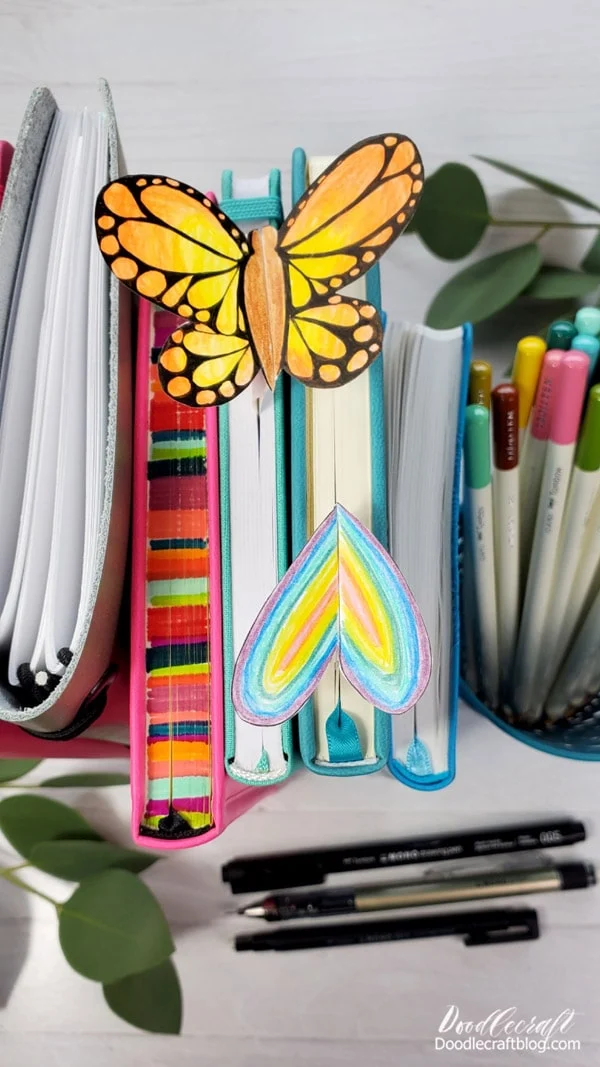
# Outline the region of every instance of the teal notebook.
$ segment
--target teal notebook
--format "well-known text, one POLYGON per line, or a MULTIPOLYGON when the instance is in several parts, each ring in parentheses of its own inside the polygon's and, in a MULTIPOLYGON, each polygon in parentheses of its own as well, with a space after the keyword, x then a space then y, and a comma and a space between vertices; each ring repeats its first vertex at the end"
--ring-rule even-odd
MULTIPOLYGON (((257 727, 238 718, 230 698, 234 664, 244 640, 262 605, 288 567, 286 497, 284 412, 284 383, 281 376, 272 394, 261 372, 244 392, 219 410, 222 563, 225 727, 225 764, 227 773, 236 780, 249 784, 266 785, 281 781, 290 773, 292 760, 292 725, 257 727)), ((279 171, 273 171, 264 179, 249 181, 235 180, 231 171, 225 171, 223 175, 221 207, 244 230, 268 223, 279 226, 282 218, 279 171)))
MULTIPOLYGON (((297 555, 336 502, 341 503, 369 529, 383 545, 387 545, 385 446, 383 427, 383 366, 380 358, 363 374, 339 389, 329 390, 308 389, 293 379, 291 387, 291 520, 293 557, 297 555)), ((298 714, 300 752, 304 762, 314 773, 341 776, 371 773, 383 767, 387 761, 390 742, 389 716, 371 706, 354 690, 336 667, 332 666, 319 684, 314 694, 298 714)), ((307 186, 331 161, 324 159, 307 161, 305 153, 297 148, 292 161, 292 196, 295 204, 307 186)), ((376 267, 346 290, 380 307, 379 274, 376 267)))

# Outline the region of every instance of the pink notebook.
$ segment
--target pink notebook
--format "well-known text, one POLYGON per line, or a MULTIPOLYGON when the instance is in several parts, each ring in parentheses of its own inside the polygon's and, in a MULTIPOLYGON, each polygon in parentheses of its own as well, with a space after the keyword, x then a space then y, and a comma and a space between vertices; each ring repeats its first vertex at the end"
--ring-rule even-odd
POLYGON ((224 741, 218 442, 217 410, 195 410, 175 402, 159 386, 156 361, 159 349, 177 323, 172 315, 154 311, 149 303, 141 300, 139 312, 135 408, 132 573, 131 721, 132 836, 139 844, 167 849, 193 846, 214 838, 234 819, 260 798, 264 791, 231 781, 224 774, 224 741))

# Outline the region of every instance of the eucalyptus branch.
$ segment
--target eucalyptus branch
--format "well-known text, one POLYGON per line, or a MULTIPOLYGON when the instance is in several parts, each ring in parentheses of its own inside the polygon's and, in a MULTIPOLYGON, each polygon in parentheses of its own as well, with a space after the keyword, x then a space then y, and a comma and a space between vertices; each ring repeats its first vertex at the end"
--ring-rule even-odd
POLYGON ((46 894, 36 889, 19 878, 15 876, 13 872, 23 867, 30 866, 27 864, 22 864, 15 867, 4 868, 0 868, 0 876, 13 885, 42 899, 53 905, 58 912, 62 907, 61 903, 55 900, 46 894))

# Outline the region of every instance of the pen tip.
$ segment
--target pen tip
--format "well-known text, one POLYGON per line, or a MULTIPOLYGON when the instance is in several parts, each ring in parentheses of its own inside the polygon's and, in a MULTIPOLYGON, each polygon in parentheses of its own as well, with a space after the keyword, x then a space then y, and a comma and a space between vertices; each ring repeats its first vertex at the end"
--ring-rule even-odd
POLYGON ((238 915, 243 915, 249 917, 264 918, 266 914, 266 909, 262 906, 256 905, 242 908, 238 910, 238 915))

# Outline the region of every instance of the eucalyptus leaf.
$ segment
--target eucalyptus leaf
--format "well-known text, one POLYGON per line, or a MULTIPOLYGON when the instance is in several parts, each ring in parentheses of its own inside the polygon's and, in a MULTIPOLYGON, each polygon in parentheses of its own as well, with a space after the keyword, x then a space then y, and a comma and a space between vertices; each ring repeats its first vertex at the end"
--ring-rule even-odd
POLYGON ((109 868, 117 868, 139 873, 155 863, 159 857, 139 850, 127 849, 104 841, 68 840, 60 840, 40 843, 32 848, 29 859, 32 865, 50 874, 68 881, 78 881, 109 868))
POLYGON ((469 266, 449 280, 436 295, 427 313, 427 325, 442 329, 460 325, 465 322, 477 323, 489 317, 510 303, 530 285, 540 269, 541 255, 539 248, 534 242, 494 254, 469 266))
POLYGON ((598 233, 581 263, 581 266, 584 271, 593 273, 600 272, 600 233, 598 233))
POLYGON ((10 843, 24 858, 29 859, 34 846, 42 842, 60 839, 81 839, 99 841, 101 837, 80 814, 62 803, 37 795, 25 795, 19 794, 0 801, 0 828, 10 843))
POLYGON ((131 975, 118 981, 102 986, 106 1001, 112 1011, 127 1022, 143 1030, 156 1033, 178 1034, 181 1028, 182 1010, 181 990, 177 973, 171 960, 167 959, 156 967, 138 974, 131 975))
POLYGON ((52 777, 41 782, 40 785, 47 788, 90 787, 104 787, 129 784, 129 775, 115 772, 113 773, 99 772, 97 773, 83 773, 52 777))
POLYGON ((25 775, 39 764, 42 760, 34 759, 0 759, 0 782, 2 783, 16 780, 25 775))
POLYGON ((59 911, 59 939, 65 957, 74 970, 86 977, 104 983, 113 983, 127 976, 149 970, 166 960, 175 949, 165 917, 160 906, 150 891, 138 877, 126 870, 109 869, 84 880, 59 911))
MULTIPOLYGON (((564 187, 511 165, 486 156, 475 155, 476 158, 509 175, 519 178, 551 195, 580 207, 600 213, 600 207, 586 198, 564 187)), ((518 221, 515 221, 515 226, 518 226, 518 221)))
POLYGON ((600 285, 600 274, 593 274, 577 271, 553 269, 546 269, 541 271, 527 290, 525 295, 532 298, 545 300, 566 299, 582 297, 589 293, 600 285))
POLYGON ((442 259, 455 260, 465 257, 477 246, 489 223, 489 212, 485 193, 477 174, 469 167, 459 163, 446 163, 426 180, 414 220, 414 228, 430 251, 442 259))

